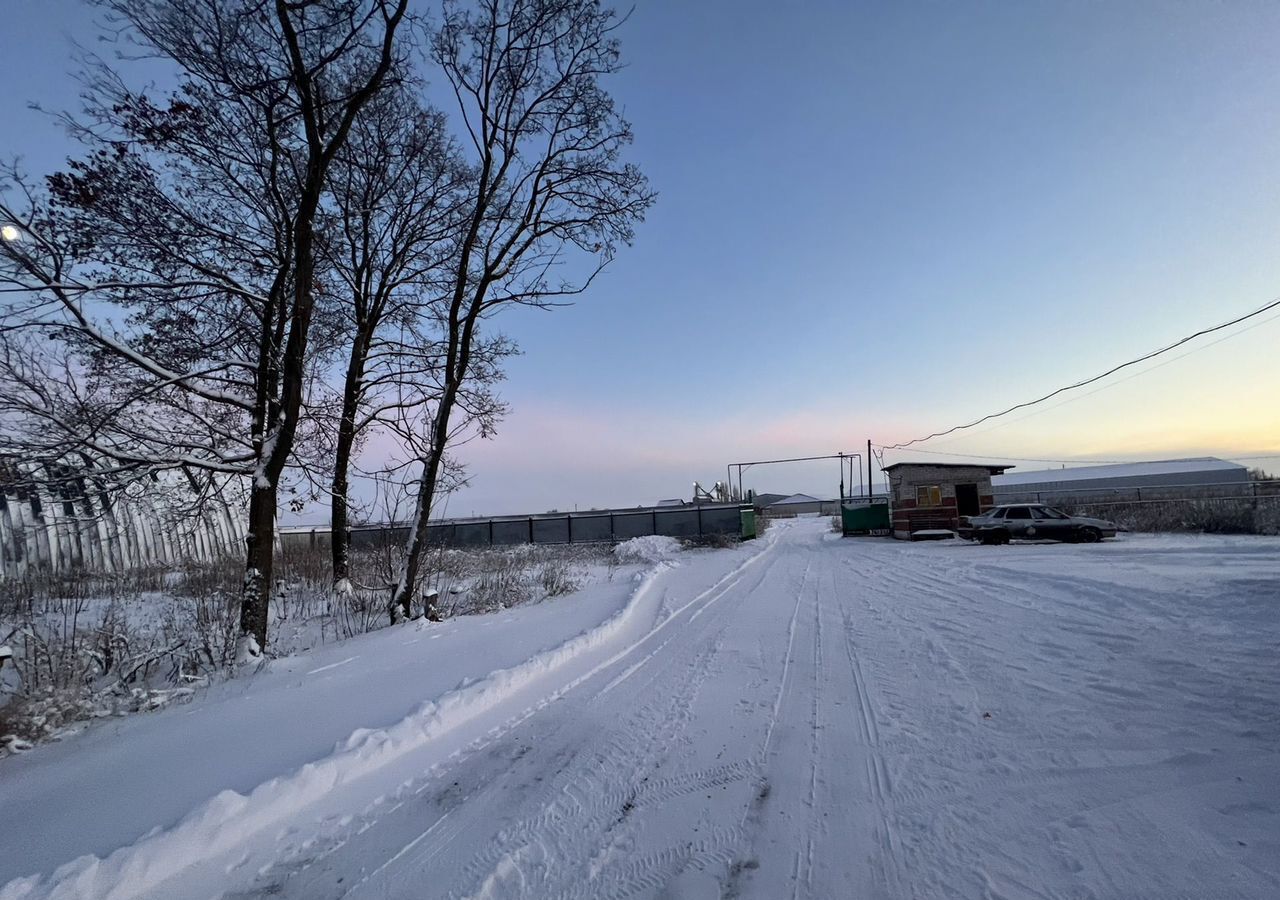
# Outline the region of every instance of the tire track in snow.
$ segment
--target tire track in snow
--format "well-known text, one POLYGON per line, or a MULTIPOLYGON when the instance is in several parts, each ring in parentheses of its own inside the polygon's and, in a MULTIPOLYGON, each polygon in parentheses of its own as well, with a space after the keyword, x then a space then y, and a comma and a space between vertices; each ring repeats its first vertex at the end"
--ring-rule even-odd
MULTIPOLYGON (((530 847, 542 870, 537 873, 537 895, 562 896, 553 888, 560 875, 560 859, 567 855, 564 851, 578 845, 583 834, 602 836, 606 851, 615 838, 613 833, 638 805, 641 789, 649 786, 643 777, 638 786, 609 784, 596 778, 613 772, 638 773, 653 767, 653 760, 688 725, 691 704, 706 675, 716 648, 708 646, 699 654, 694 664, 685 669, 678 693, 661 698, 664 702, 647 704, 618 731, 605 734, 579 748, 573 759, 590 759, 591 767, 565 766, 558 779, 537 795, 523 798, 520 805, 540 810, 534 817, 521 819, 494 835, 489 846, 472 860, 463 871, 461 882, 486 884, 511 854, 530 847)), ((657 791, 672 791, 671 796, 704 788, 730 772, 667 780, 657 791)), ((485 897, 487 893, 461 888, 448 896, 485 897)), ((648 860, 650 866, 660 864, 662 856, 648 860)))
MULTIPOLYGON (((821 744, 824 725, 822 718, 823 689, 825 680, 822 640, 822 604, 816 594, 813 601, 813 674, 810 709, 809 748, 809 781, 806 802, 813 826, 821 827, 821 820, 818 816, 818 787, 822 748, 821 744)), ((793 890, 793 900, 799 900, 802 883, 804 888, 804 896, 812 896, 814 859, 814 835, 811 827, 804 836, 804 855, 799 861, 801 878, 797 878, 793 890)), ((811 560, 802 581, 801 596, 808 582, 812 564, 811 560)))
MULTIPOLYGON (((727 870, 744 838, 742 827, 709 829, 714 838, 703 837, 641 855, 633 851, 637 837, 645 836, 630 823, 648 809, 717 786, 739 783, 757 783, 764 762, 766 742, 755 758, 717 765, 681 776, 657 780, 651 788, 643 780, 639 788, 600 794, 608 799, 600 805, 602 810, 617 810, 618 801, 625 807, 618 823, 606 824, 586 878, 571 870, 565 873, 573 886, 557 891, 551 878, 541 881, 538 896, 575 897, 621 897, 650 892, 680 871, 727 870)), ((680 650, 666 647, 677 640, 703 642, 712 651, 707 657, 707 667, 698 666, 698 679, 685 678, 694 688, 691 703, 705 678, 709 664, 718 657, 726 630, 737 623, 728 610, 738 610, 775 571, 775 560, 771 560, 750 579, 721 580, 725 589, 715 600, 720 601, 732 592, 734 604, 718 612, 719 621, 705 620, 715 628, 706 636, 699 637, 687 627, 678 630, 662 642, 663 653, 652 652, 608 683, 611 692, 644 672, 650 659, 679 659, 680 650)), ((788 671, 794 648, 800 604, 805 595, 802 590, 793 609, 784 666, 788 671)), ((649 695, 654 684, 672 673, 662 670, 651 674, 649 681, 625 686, 628 694, 649 695)), ((662 765, 674 742, 665 737, 657 743, 665 745, 661 754, 650 754, 655 769, 662 765)), ((625 773, 628 767, 615 758, 604 761, 603 769, 611 774, 625 773)), ((713 609, 711 602, 699 607, 684 625, 692 626, 713 609)), ((581 848, 581 835, 562 843, 565 854, 581 848)), ((776 723, 780 699, 775 698, 766 736, 776 723)), ((589 818, 587 831, 600 825, 589 818)))
MULTIPOLYGON (((636 750, 671 743, 688 722, 687 709, 718 650, 723 623, 701 617, 728 596, 747 596, 770 572, 776 552, 776 537, 691 599, 677 606, 658 625, 558 691, 553 700, 542 703, 526 717, 484 743, 500 745, 514 732, 524 732, 565 698, 578 695, 622 666, 626 667, 608 682, 610 697, 596 697, 596 705, 608 709, 616 692, 652 694, 656 698, 613 734, 608 730, 559 729, 558 733, 539 733, 529 742, 562 747, 551 779, 541 779, 536 770, 547 766, 545 749, 536 764, 517 760, 514 768, 502 773, 503 784, 523 778, 527 785, 503 792, 482 785, 464 796, 469 806, 489 802, 503 831, 482 836, 471 825, 429 822, 386 856, 399 855, 394 869, 410 870, 436 862, 461 849, 464 856, 478 846, 490 846, 467 864, 467 876, 450 896, 461 896, 482 884, 497 868, 514 878, 512 864, 547 866, 543 884, 555 879, 557 855, 568 854, 570 841, 553 835, 573 827, 579 839, 584 831, 618 833, 611 820, 623 806, 639 809, 750 777, 751 766, 740 761, 681 776, 643 779, 644 760, 637 761, 636 750), (685 636, 694 621, 705 642, 695 661, 682 675, 647 663, 669 655, 669 645, 685 636), (634 772, 639 789, 594 778, 584 784, 571 783, 588 758, 592 772, 634 772), (537 811, 525 818, 509 809, 513 806, 537 811), (530 848, 518 856, 513 855, 520 843, 530 848), (550 783, 529 793, 539 779, 550 783), (682 690, 672 695, 669 688, 674 684, 682 690), (628 659, 645 652, 637 662, 628 659)), ((361 882, 334 896, 366 894, 375 882, 396 883, 389 869, 361 882)), ((702 841, 697 855, 729 858, 727 852, 702 841)), ((374 809, 358 831, 375 827, 386 815, 374 809)), ((450 765, 455 768, 484 749, 476 746, 450 765)), ((650 867, 668 864, 669 856, 660 854, 649 860, 650 867)), ((439 780, 428 777, 419 794, 439 780)), ((646 754, 653 769, 656 750, 646 754)), ((311 896, 305 889, 294 896, 311 896)), ((301 878, 297 886, 315 879, 301 878)))
POLYGON ((857 703, 858 723, 865 748, 865 762, 867 779, 876 813, 877 823, 874 833, 880 847, 880 853, 876 859, 878 881, 885 892, 895 895, 902 893, 901 859, 902 849, 892 811, 894 788, 884 761, 875 711, 856 646, 857 631, 848 607, 841 607, 843 645, 857 703))
MULTIPOLYGON (((591 792, 600 800, 589 808, 579 808, 572 822, 578 827, 573 835, 556 833, 564 819, 543 820, 515 835, 516 840, 531 840, 550 826, 555 838, 549 847, 544 841, 540 863, 546 867, 549 856, 564 855, 581 844, 582 832, 599 831, 604 837, 603 846, 593 855, 588 880, 592 892, 582 896, 627 896, 651 884, 661 870, 678 863, 727 861, 731 855, 726 845, 737 842, 738 830, 718 830, 722 838, 712 841, 705 839, 629 860, 622 871, 609 872, 613 847, 626 844, 626 823, 637 808, 745 779, 755 766, 738 762, 675 778, 659 779, 652 788, 646 775, 639 785, 591 792), (622 807, 623 815, 614 823, 606 821, 622 807)), ((625 729, 614 745, 616 753, 598 760, 600 770, 607 773, 639 772, 651 766, 656 769, 676 736, 646 722, 625 729), (648 734, 647 740, 636 741, 636 732, 648 734), (639 746, 638 760, 629 758, 639 746)), ((703 648, 693 672, 680 680, 681 689, 648 707, 657 711, 661 722, 688 725, 688 712, 721 646, 726 623, 715 630, 703 648)), ((688 630, 675 630, 647 655, 610 680, 593 700, 598 705, 606 694, 630 680, 674 641, 690 639, 688 630)), ((742 584, 744 564, 702 595, 705 600, 684 623, 686 628, 742 584)), ((540 888, 551 896, 577 896, 573 891, 556 893, 552 888, 556 871, 549 867, 540 888)), ((772 562, 759 570, 752 584, 740 592, 748 596, 771 572, 772 562)), ((666 670, 652 672, 646 684, 651 687, 671 676, 666 670)), ((494 864, 491 858, 477 861, 481 872, 494 864)), ((643 692, 663 698, 661 690, 649 690, 643 692)), ((502 835, 503 844, 510 843, 511 836, 502 835)), ((692 602, 680 608, 673 616, 690 607, 692 602)), ((571 885, 580 882, 571 872, 571 885)), ((465 880, 473 880, 478 873, 474 871, 465 880)), ((629 685, 633 694, 639 686, 629 685)))
MULTIPOLYGON (((768 774, 774 742, 774 733, 781 718, 784 698, 793 686, 792 672, 795 653, 795 641, 808 578, 812 563, 811 558, 806 563, 787 626, 785 646, 782 656, 777 689, 771 705, 763 737, 758 747, 752 754, 756 788, 754 797, 744 810, 738 824, 738 832, 743 836, 740 856, 753 861, 760 855, 758 848, 766 822, 764 812, 773 791, 772 780, 768 774)), ((731 872, 723 894, 727 897, 737 897, 745 885, 745 868, 739 867, 731 872)), ((800 877, 801 857, 798 852, 792 852, 790 884, 797 884, 800 877)))

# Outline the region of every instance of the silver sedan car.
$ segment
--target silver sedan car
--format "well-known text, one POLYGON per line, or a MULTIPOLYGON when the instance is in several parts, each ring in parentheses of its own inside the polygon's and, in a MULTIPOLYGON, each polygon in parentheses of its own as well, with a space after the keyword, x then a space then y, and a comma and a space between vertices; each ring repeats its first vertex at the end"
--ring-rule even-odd
POLYGON ((1053 540, 1090 543, 1115 536, 1119 528, 1113 523, 1102 519, 1069 515, 1052 507, 1035 503, 1002 504, 980 515, 971 517, 959 530, 960 536, 987 544, 1008 543, 1012 538, 1053 540))

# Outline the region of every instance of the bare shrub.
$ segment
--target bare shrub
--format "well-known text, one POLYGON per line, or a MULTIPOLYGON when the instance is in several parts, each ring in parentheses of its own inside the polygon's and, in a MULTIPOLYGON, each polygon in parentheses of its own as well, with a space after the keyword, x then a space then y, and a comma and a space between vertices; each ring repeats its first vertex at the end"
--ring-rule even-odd
POLYGON ((183 654, 190 641, 162 615, 159 624, 144 626, 130 619, 126 597, 118 595, 104 601, 81 596, 48 599, 41 610, 32 610, 12 627, 3 641, 11 645, 19 690, 3 707, 0 736, 11 735, 21 740, 5 742, 8 749, 20 749, 22 742, 50 738, 75 721, 157 708, 191 692, 182 686, 183 654))
POLYGON ((571 593, 579 589, 580 583, 576 576, 575 569, 567 559, 561 558, 546 560, 540 567, 538 578, 541 587, 546 597, 553 597, 571 593))
POLYGON ((741 543, 740 535, 728 533, 698 535, 694 537, 685 538, 682 542, 684 546, 717 549, 726 549, 736 546, 741 543))
POLYGON ((580 589, 583 576, 582 567, 589 564, 605 565, 611 572, 615 564, 609 544, 539 545, 525 544, 475 550, 445 549, 433 561, 434 567, 424 580, 424 586, 440 591, 441 597, 439 612, 445 617, 483 613, 564 595, 580 589))
POLYGON ((535 581, 517 559, 509 557, 492 559, 492 567, 480 572, 471 582, 466 592, 467 602, 466 613, 483 613, 521 604, 533 598, 535 581))
MULTIPOLYGON (((240 627, 240 563, 228 560, 113 575, 54 575, 37 573, 0 583, 0 642, 14 650, 10 697, 0 696, 0 756, 50 738, 79 721, 158 708, 191 696, 194 688, 231 674, 240 627)), ((282 554, 269 604, 274 653, 286 653, 372 631, 387 625, 386 602, 395 560, 383 549, 353 552, 349 592, 334 591, 324 548, 282 554)), ((614 565, 608 545, 518 546, 472 550, 433 548, 425 583, 441 592, 440 612, 447 616, 488 612, 568 594, 580 588, 585 564, 614 565)))
POLYGON ((1081 502, 1058 502, 1058 506, 1073 515, 1092 516, 1113 521, 1127 530, 1142 532, 1181 532, 1223 534, 1275 534, 1280 532, 1280 498, 1264 497, 1260 498, 1204 498, 1149 501, 1095 503, 1081 502))

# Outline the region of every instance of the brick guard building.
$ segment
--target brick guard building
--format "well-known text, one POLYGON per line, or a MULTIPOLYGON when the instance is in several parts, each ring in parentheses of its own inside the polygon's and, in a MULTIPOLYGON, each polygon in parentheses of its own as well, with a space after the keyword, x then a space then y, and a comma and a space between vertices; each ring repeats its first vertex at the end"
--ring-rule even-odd
POLYGON ((910 540, 914 537, 946 537, 939 532, 953 532, 958 530, 960 517, 976 515, 994 505, 991 477, 1000 474, 1014 466, 990 464, 913 463, 896 463, 884 468, 890 486, 893 537, 910 540))

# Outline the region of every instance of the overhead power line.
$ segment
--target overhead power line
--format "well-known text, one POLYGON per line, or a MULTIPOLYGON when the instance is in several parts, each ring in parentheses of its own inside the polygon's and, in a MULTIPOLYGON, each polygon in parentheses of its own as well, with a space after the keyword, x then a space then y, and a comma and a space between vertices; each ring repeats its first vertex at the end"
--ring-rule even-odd
MULTIPOLYGON (((1029 411, 1022 415, 1000 421, 979 430, 975 434, 984 434, 1025 421, 1033 417, 1046 414, 1069 404, 1076 403, 1102 392, 1108 390, 1155 371, 1163 367, 1174 364, 1196 353, 1202 352, 1223 342, 1232 339, 1271 322, 1280 320, 1280 315, 1275 315, 1255 320, 1244 327, 1165 359, 1146 368, 1135 371, 1125 376, 1100 385, 1089 391, 1065 398, 1056 403, 1029 411)), ((1065 462, 1070 460, 1054 460, 1065 462)))
POLYGON ((1059 395, 1097 382, 1117 372, 1164 354, 1206 335, 1225 329, 1280 307, 1280 298, 1276 298, 1259 308, 1223 323, 1197 331, 1168 345, 1117 365, 1095 376, 1059 388, 1039 398, 1014 405, 1001 411, 989 414, 975 420, 918 438, 896 444, 883 445, 883 449, 890 450, 903 449, 909 446, 964 430, 1028 407, 1039 404, 1059 395))

